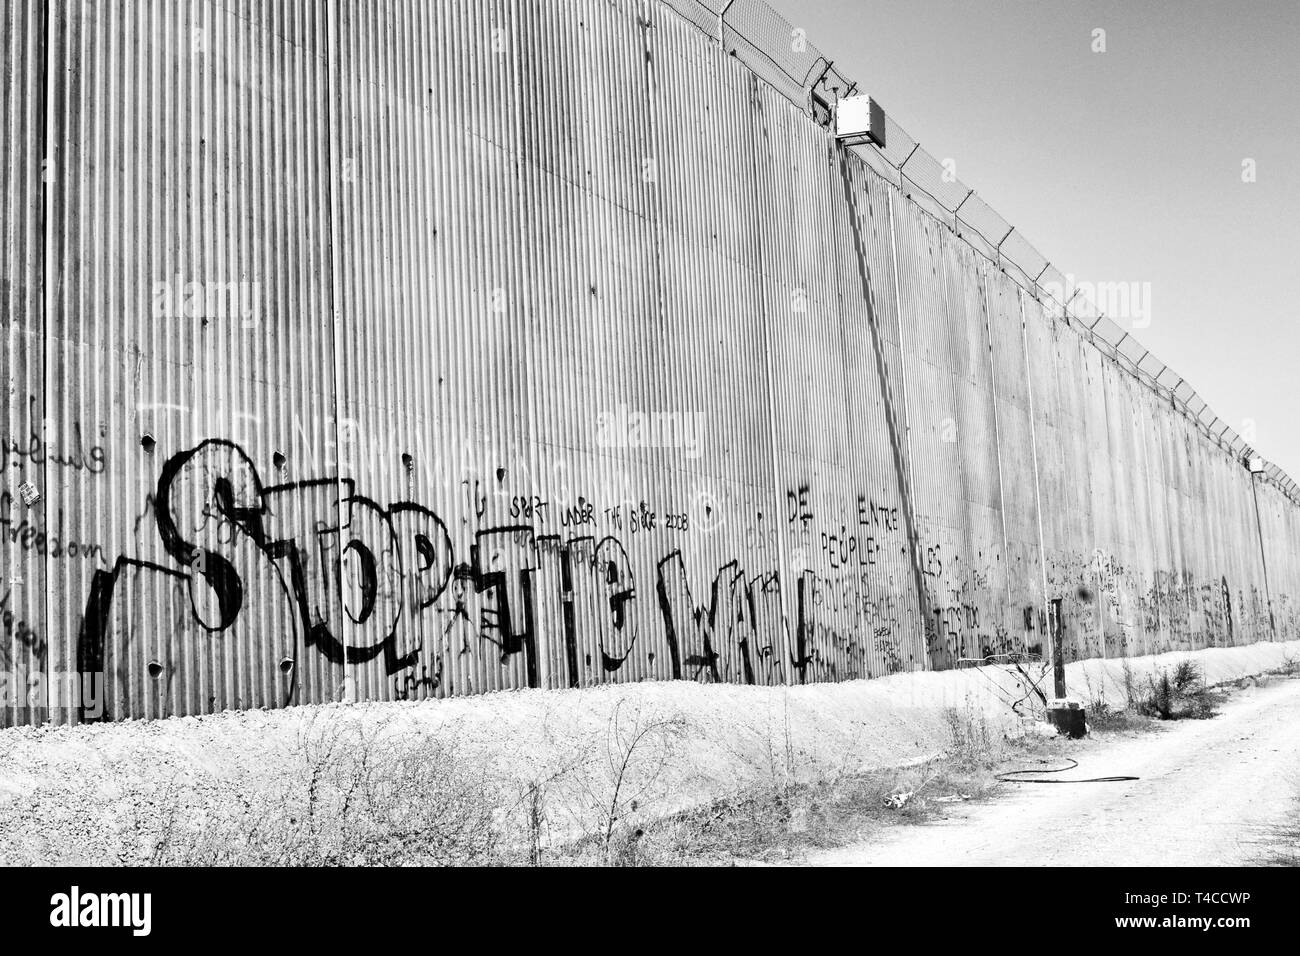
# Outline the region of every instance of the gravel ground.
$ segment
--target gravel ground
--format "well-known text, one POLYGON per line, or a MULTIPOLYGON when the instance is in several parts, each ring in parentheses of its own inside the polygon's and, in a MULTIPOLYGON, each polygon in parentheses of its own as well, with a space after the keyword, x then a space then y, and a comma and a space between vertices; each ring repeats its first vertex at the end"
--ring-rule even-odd
POLYGON ((1079 767, 1064 777, 1131 775, 1141 778, 1131 782, 1069 786, 1006 785, 1004 797, 985 804, 957 808, 952 817, 928 826, 891 828, 872 842, 812 856, 810 865, 889 866, 1250 866, 1266 860, 1277 847, 1278 831, 1292 819, 1300 782, 1300 747, 1294 730, 1300 719, 1300 679, 1281 679, 1242 689, 1229 700, 1214 719, 1178 721, 1161 727, 1159 733, 1095 742, 1079 755, 1079 767))

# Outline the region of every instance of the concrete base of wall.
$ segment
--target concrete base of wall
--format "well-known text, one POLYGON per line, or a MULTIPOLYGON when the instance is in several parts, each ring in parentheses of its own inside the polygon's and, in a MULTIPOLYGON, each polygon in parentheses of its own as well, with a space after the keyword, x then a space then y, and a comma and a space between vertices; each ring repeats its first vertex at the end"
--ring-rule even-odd
MULTIPOLYGON (((273 785, 301 761, 302 741, 325 730, 344 729, 400 740, 431 734, 455 743, 456 756, 500 785, 499 813, 505 825, 522 816, 521 796, 533 784, 543 789, 552 834, 582 833, 611 790, 611 770, 640 728, 653 727, 627 765, 626 793, 641 792, 641 811, 661 814, 767 780, 805 780, 858 770, 909 764, 943 752, 950 745, 952 720, 982 720, 991 734, 1015 736, 1041 728, 1042 704, 1012 668, 988 668, 896 675, 875 680, 785 688, 647 682, 573 691, 516 691, 419 703, 332 705, 71 727, 17 728, 0 732, 0 837, 10 828, 5 816, 58 805, 60 820, 82 831, 111 823, 118 804, 143 790, 183 787, 211 793, 218 782, 249 788, 273 785)), ((1125 682, 1143 688, 1148 678, 1185 660, 1197 661, 1210 684, 1226 683, 1279 668, 1300 658, 1300 641, 1206 650, 1118 661, 1087 660, 1067 666, 1068 690, 1088 707, 1100 699, 1117 708, 1126 704, 1125 682)), ((1030 672, 1051 697, 1051 672, 1041 666, 1030 672)))

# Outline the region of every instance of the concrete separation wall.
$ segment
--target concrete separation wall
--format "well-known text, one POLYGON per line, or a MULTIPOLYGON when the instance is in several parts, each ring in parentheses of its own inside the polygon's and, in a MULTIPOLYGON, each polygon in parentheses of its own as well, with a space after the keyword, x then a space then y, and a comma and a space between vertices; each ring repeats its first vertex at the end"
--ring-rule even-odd
MULTIPOLYGON (((606 685, 659 680, 779 687, 948 670, 992 657, 1047 655, 1055 620, 1069 661, 1300 639, 1300 508, 1271 476, 1254 476, 1230 449, 833 138, 828 129, 661 2, 641 0, 66 4, 4 0, 0 22, 0 189, 6 213, 0 258, 0 725, 164 717, 331 702, 451 698, 509 689, 590 688, 594 700, 618 698, 606 685)), ((736 685, 705 690, 646 690, 739 699, 736 685)))

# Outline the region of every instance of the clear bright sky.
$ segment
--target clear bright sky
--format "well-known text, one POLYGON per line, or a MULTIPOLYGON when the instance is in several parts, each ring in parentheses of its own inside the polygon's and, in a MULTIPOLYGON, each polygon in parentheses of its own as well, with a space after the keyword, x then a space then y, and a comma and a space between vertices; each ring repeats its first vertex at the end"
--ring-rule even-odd
POLYGON ((1300 0, 769 0, 771 6, 797 27, 935 157, 956 159, 958 176, 1015 226, 1061 271, 1092 282, 1151 282, 1151 325, 1133 334, 1192 385, 1219 416, 1236 428, 1262 454, 1300 481, 1300 115, 1300 0), (1243 159, 1256 161, 1256 182, 1242 182, 1243 159), (1093 53, 1094 29, 1105 29, 1106 53, 1093 53))

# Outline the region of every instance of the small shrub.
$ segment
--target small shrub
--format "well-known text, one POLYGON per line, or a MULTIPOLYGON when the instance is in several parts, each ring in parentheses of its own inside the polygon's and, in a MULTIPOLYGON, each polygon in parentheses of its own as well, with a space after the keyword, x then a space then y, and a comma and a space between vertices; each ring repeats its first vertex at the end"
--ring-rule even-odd
POLYGON ((1281 665, 1267 672, 1270 676, 1285 677, 1289 677, 1300 676, 1300 658, 1288 656, 1283 660, 1281 665))
POLYGON ((1203 680, 1202 672, 1197 664, 1191 661, 1182 661, 1176 665, 1171 681, 1174 690, 1179 694, 1185 695, 1192 692, 1203 680))
POLYGON ((1136 702, 1135 709, 1138 714, 1160 720, 1195 719, 1207 719, 1214 716, 1221 697, 1205 686, 1202 670, 1194 662, 1184 661, 1175 666, 1172 672, 1164 669, 1159 675, 1148 678, 1148 689, 1145 695, 1136 702))
POLYGON ((1131 663, 1127 657, 1121 661, 1121 665, 1125 695, 1125 711, 1129 710, 1134 706, 1136 694, 1135 680, 1131 663))
POLYGON ((1169 720, 1173 718, 1173 706, 1174 689, 1168 674, 1164 672, 1157 678, 1153 677, 1149 678, 1149 690, 1145 697, 1140 700, 1136 707, 1138 713, 1144 716, 1162 720, 1169 720))

